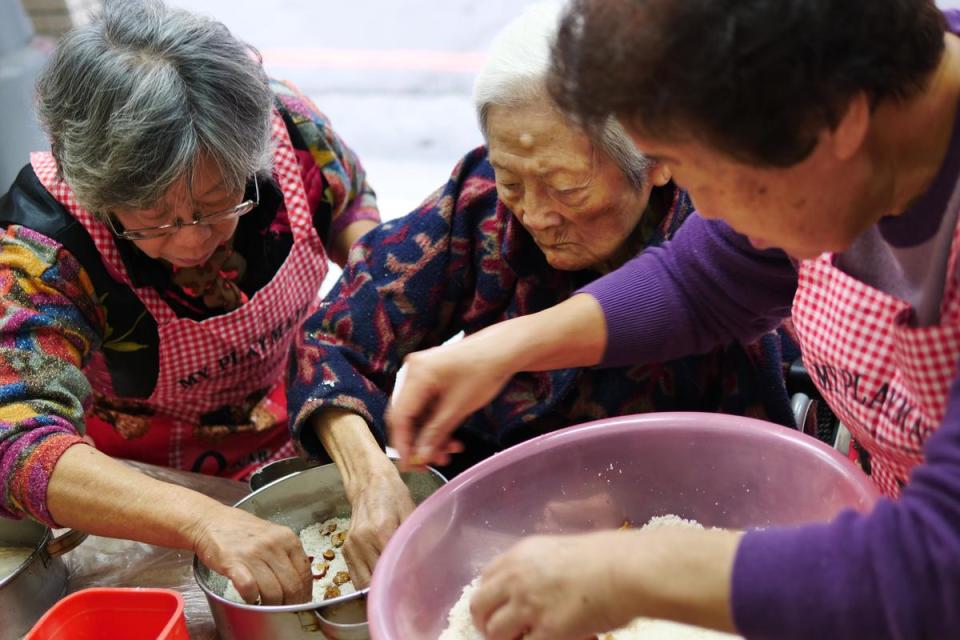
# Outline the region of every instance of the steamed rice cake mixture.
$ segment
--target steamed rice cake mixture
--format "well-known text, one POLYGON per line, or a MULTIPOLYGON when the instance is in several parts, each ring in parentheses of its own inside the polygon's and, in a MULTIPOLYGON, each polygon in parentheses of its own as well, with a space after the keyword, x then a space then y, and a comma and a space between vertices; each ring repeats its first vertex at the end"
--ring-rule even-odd
MULTIPOLYGON (((327 599, 356 592, 341 549, 350 525, 350 518, 332 518, 323 522, 309 526, 300 531, 299 536, 306 555, 310 558, 313 577, 313 592, 312 601, 318 604, 327 599)), ((232 584, 229 581, 223 597, 238 602, 244 602, 232 584)))
MULTIPOLYGON (((600 634, 598 640, 730 640, 739 637, 724 633, 662 620, 638 618, 626 626, 614 631, 600 634)), ((473 624, 469 608, 470 598, 480 582, 478 578, 464 588, 460 598, 449 613, 447 627, 440 636, 439 640, 484 640, 483 636, 473 624)), ((653 517, 642 529, 674 526, 703 528, 700 524, 691 520, 686 520, 674 515, 653 517)))

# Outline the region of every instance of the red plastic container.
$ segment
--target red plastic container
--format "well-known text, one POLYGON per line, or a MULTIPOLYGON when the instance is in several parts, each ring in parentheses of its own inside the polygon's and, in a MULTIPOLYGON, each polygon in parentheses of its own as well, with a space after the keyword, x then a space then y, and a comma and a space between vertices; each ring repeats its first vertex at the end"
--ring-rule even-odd
POLYGON ((90 588, 75 592, 58 601, 36 624, 26 636, 25 640, 165 640, 189 640, 184 615, 184 603, 180 594, 173 590, 148 588, 90 588))

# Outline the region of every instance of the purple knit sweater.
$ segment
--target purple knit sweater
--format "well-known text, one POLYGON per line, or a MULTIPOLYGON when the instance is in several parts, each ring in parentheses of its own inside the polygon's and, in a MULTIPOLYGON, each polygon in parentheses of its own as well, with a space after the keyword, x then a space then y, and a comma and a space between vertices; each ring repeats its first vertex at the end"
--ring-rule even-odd
MULTIPOLYGON (((925 462, 914 469, 899 501, 881 500, 870 513, 843 512, 831 523, 747 532, 739 548, 733 572, 733 616, 739 632, 748 638, 809 639, 960 638, 960 381, 953 382, 944 422, 924 445, 925 462)), ((703 352, 730 339, 748 340, 770 329, 788 315, 796 287, 796 268, 783 253, 757 250, 725 225, 694 216, 678 231, 671 243, 645 252, 620 269, 583 289, 600 301, 609 331, 604 366, 671 359, 689 353, 703 352)), ((896 284, 902 289, 920 281, 909 277, 912 271, 938 268, 929 262, 911 264, 908 255, 924 255, 924 246, 943 246, 943 233, 952 233, 953 224, 938 224, 960 201, 960 122, 958 118, 946 161, 930 189, 907 213, 880 222, 873 231, 874 242, 886 245, 907 278, 896 284)), ((876 271, 887 263, 857 262, 855 255, 843 255, 837 264, 875 286, 888 279, 876 271)), ((941 287, 915 290, 909 298, 921 300, 924 307, 937 306, 941 287)), ((947 14, 955 32, 960 14, 947 14)), ((940 277, 925 282, 942 282, 945 265, 939 264, 940 277)))

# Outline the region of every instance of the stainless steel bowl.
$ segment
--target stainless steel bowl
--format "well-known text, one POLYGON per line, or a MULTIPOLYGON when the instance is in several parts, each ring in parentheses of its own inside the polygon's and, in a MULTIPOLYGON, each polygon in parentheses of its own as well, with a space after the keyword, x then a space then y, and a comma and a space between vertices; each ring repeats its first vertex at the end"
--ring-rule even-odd
MULTIPOLYGON (((369 638, 363 605, 368 589, 330 599, 318 606, 312 603, 276 606, 252 605, 234 602, 223 597, 228 580, 207 567, 194 558, 194 571, 197 582, 205 594, 221 638, 225 640, 291 640, 303 638, 317 640, 325 635, 333 640, 363 640, 369 638)), ((335 464, 311 466, 295 459, 274 463, 293 472, 261 486, 234 506, 264 519, 287 526, 297 533, 309 525, 334 517, 350 517, 351 511, 339 471, 335 464)), ((402 473, 401 477, 409 489, 417 505, 446 482, 445 477, 430 468, 427 472, 402 473)))
POLYGON ((86 538, 86 534, 71 529, 55 538, 49 529, 34 521, 0 519, 0 546, 19 546, 34 547, 34 551, 17 569, 7 576, 0 576, 0 640, 14 640, 21 637, 50 607, 66 593, 68 574, 66 567, 60 556, 74 548, 86 538))

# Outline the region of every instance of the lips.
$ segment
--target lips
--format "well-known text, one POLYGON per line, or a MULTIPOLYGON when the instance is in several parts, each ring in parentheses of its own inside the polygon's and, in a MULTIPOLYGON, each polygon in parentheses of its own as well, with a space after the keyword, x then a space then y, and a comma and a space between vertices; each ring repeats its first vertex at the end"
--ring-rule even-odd
POLYGON ((215 247, 204 254, 203 254, 198 258, 188 258, 178 259, 179 265, 186 267, 198 266, 208 261, 212 256, 216 249, 215 247))

